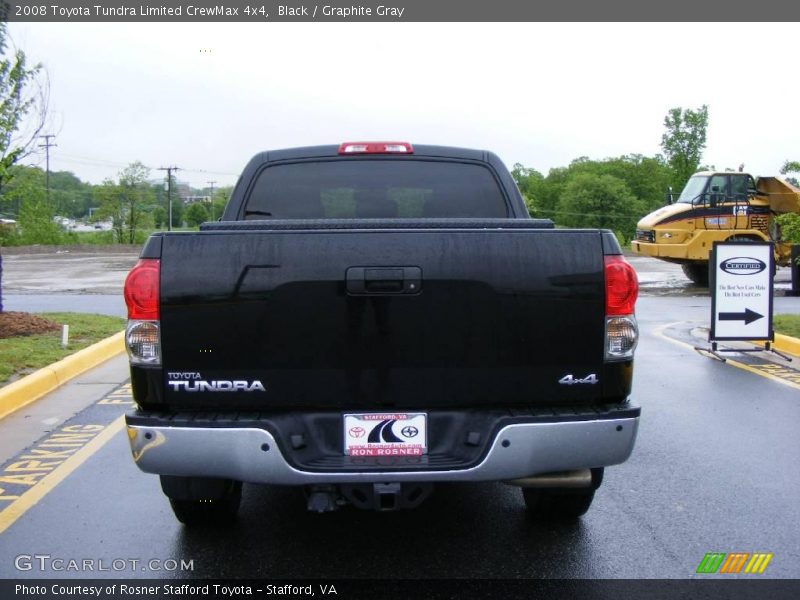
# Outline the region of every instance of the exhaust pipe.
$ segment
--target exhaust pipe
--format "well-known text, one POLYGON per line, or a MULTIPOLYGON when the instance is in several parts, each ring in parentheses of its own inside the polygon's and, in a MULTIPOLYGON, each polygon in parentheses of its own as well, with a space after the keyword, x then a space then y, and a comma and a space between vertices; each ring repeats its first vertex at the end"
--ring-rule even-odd
POLYGON ((583 469, 581 470, 548 473, 507 481, 505 483, 511 485, 527 488, 536 488, 540 489, 555 488, 568 488, 572 489, 589 488, 593 487, 591 469, 583 469))

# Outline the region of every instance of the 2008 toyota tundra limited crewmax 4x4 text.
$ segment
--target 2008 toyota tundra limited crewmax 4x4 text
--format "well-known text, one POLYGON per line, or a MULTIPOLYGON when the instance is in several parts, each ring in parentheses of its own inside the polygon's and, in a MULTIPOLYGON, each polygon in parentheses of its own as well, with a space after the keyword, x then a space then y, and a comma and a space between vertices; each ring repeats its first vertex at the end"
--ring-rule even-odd
POLYGON ((555 229, 550 221, 531 219, 515 183, 499 158, 490 152, 447 147, 371 142, 270 151, 256 155, 246 166, 219 222, 203 224, 198 232, 157 233, 148 240, 124 287, 129 316, 126 336, 136 410, 125 416, 134 460, 143 471, 157 474, 178 519, 187 524, 222 523, 236 516, 243 482, 304 487, 310 511, 325 512, 344 505, 383 510, 414 507, 426 499, 436 482, 505 482, 520 487, 526 508, 537 517, 576 517, 588 510, 606 467, 627 460, 635 442, 640 409, 630 403, 633 357, 638 335, 634 307, 638 292, 637 277, 610 231, 555 229))

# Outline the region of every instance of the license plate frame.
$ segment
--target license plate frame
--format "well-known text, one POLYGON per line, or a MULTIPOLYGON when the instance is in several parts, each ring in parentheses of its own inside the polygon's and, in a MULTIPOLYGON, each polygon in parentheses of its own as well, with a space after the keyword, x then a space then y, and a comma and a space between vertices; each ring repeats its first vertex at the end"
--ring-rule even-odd
POLYGON ((428 449, 427 413, 417 412, 364 412, 362 413, 347 413, 343 415, 343 452, 345 456, 360 457, 405 456, 424 456, 428 449))

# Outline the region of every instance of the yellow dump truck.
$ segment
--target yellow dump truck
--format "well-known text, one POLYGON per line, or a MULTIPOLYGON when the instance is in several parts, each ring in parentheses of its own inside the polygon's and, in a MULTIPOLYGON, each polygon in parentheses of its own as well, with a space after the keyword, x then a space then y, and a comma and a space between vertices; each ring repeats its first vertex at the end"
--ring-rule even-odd
POLYGON ((698 285, 708 285, 708 261, 713 241, 775 241, 775 257, 777 265, 789 265, 791 245, 782 241, 775 216, 784 213, 800 213, 800 189, 777 177, 755 177, 743 172, 698 172, 690 178, 677 200, 669 198, 670 204, 651 213, 638 222, 635 239, 631 244, 633 252, 680 264, 686 276, 698 285))

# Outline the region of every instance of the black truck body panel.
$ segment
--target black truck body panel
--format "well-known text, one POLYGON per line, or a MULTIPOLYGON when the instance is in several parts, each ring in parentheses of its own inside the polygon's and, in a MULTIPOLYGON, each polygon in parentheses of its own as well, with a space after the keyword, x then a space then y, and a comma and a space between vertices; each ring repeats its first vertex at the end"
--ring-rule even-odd
POLYGON ((368 229, 366 225, 334 230, 271 229, 267 222, 257 231, 219 231, 166 235, 161 240, 161 312, 163 361, 162 382, 149 384, 146 400, 175 409, 352 409, 493 406, 619 401, 629 393, 630 375, 625 362, 604 364, 603 235, 597 231, 540 229, 535 220, 528 229, 515 220, 513 228, 481 228, 474 221, 459 229, 452 220, 448 226, 410 229, 368 229), (166 382, 191 372, 204 381, 227 380, 261 381, 266 391, 186 391, 186 386, 174 389, 166 382), (399 268, 419 273, 418 287, 412 294, 391 289, 399 268), (379 277, 377 283, 390 287, 355 291, 347 278, 353 272, 379 277), (583 377, 597 373, 599 385, 564 386, 558 381, 567 374, 583 377))

